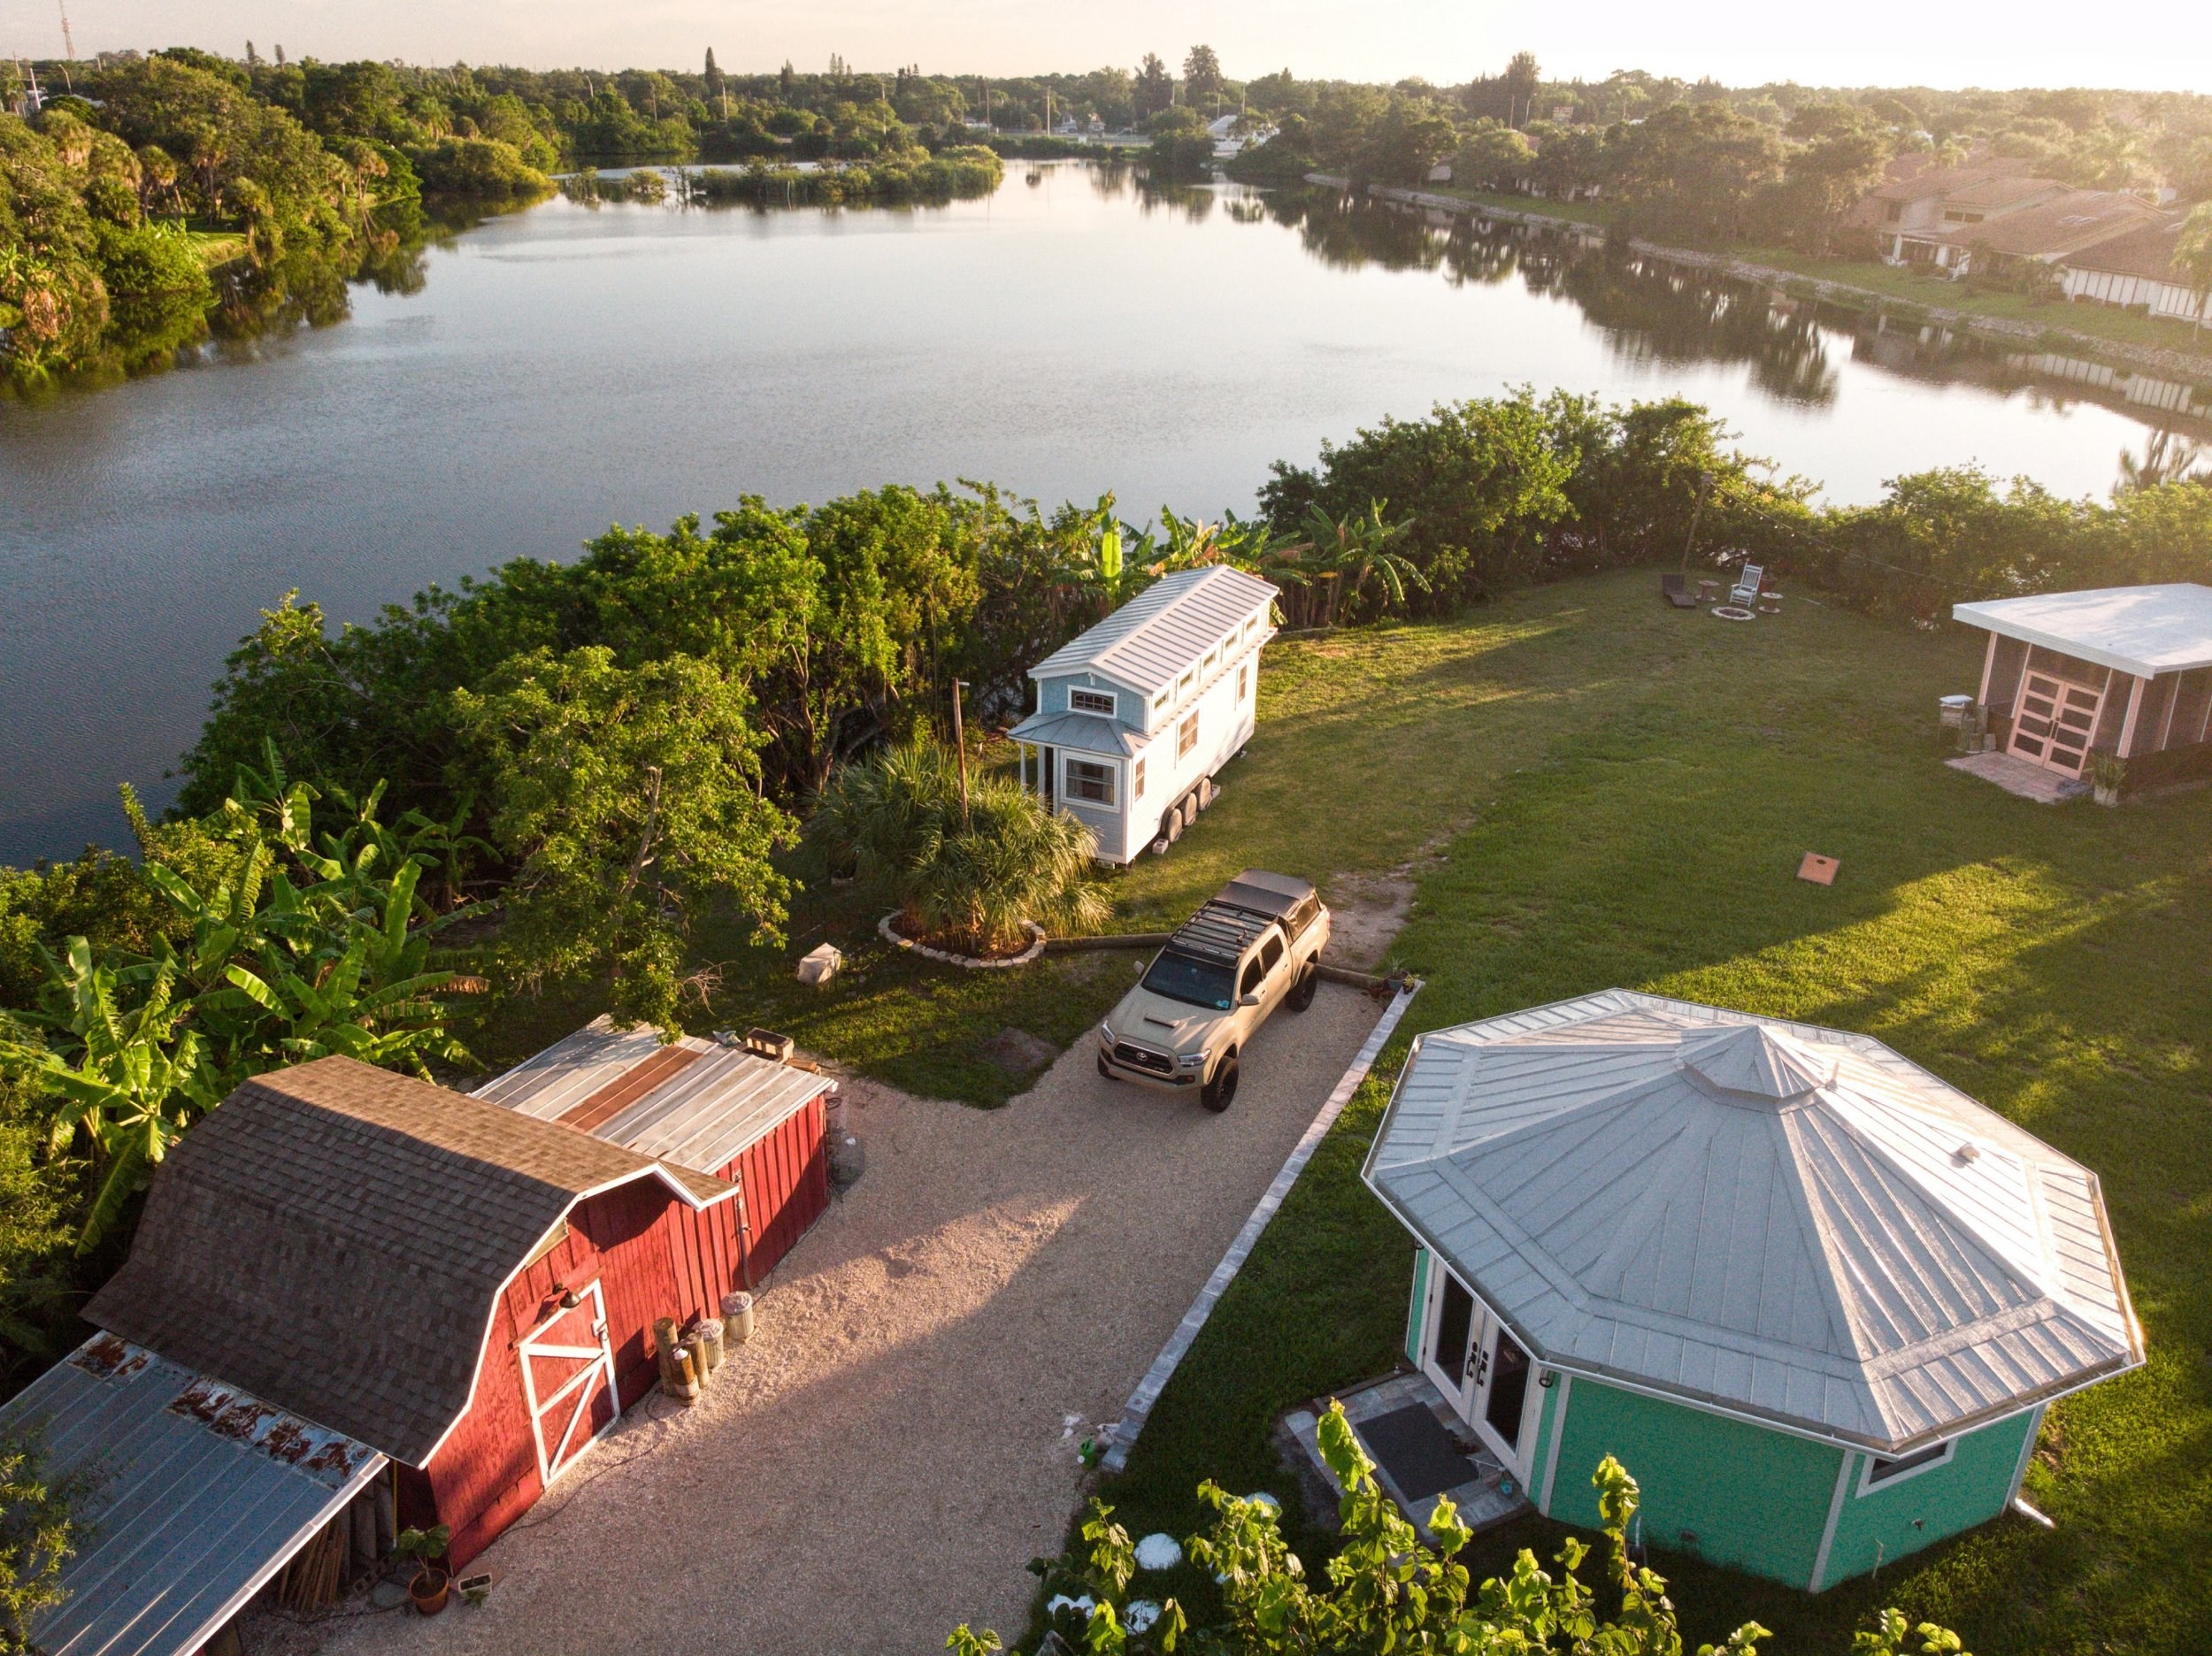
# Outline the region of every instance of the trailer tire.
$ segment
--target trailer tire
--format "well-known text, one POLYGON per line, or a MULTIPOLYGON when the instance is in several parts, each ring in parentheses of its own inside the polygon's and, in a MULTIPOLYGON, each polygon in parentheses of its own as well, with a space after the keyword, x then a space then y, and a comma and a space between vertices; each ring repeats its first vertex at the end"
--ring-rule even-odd
POLYGON ((1212 1077, 1202 1086, 1201 1101, 1209 1111, 1221 1114, 1228 1109, 1235 1098, 1240 1078, 1240 1068, 1237 1052, 1233 1048, 1222 1057, 1212 1077))

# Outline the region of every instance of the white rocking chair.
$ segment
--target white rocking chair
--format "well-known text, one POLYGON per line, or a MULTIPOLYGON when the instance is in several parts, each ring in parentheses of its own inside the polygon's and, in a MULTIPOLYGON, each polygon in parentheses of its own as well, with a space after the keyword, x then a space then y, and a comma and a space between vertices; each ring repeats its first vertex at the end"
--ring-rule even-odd
POLYGON ((1763 583, 1763 567, 1746 564, 1730 594, 1730 602, 1733 605, 1747 608, 1755 607, 1763 583))

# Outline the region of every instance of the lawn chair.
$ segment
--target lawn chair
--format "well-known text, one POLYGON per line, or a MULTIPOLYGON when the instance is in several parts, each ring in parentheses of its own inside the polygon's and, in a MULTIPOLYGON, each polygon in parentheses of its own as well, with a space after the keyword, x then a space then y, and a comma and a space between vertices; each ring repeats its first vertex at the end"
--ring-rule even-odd
POLYGON ((1698 600, 1689 588, 1688 579, 1681 573, 1668 572, 1662 575, 1662 595, 1676 608, 1696 608, 1698 600))
POLYGON ((1736 582, 1731 591, 1729 602, 1734 605, 1748 608, 1755 606, 1763 586, 1764 576, 1763 566, 1747 564, 1743 567, 1736 582))

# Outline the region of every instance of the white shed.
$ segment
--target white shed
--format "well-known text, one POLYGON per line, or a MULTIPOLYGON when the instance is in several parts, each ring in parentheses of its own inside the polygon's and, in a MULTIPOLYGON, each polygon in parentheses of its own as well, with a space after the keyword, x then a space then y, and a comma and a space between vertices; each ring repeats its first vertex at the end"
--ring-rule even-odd
POLYGON ((2109 752, 2128 762, 2130 786, 2154 786, 2212 769, 2212 586, 2192 583, 2168 583, 2050 594, 1955 605, 1954 618, 1990 632, 1978 700, 2002 736, 2006 751, 2069 777, 2081 777, 2092 751, 2109 752))
POLYGON ((1021 748, 1023 783, 1093 829, 1101 861, 1125 864, 1151 843, 1173 841, 1210 798, 1216 774, 1251 739, 1261 648, 1273 634, 1271 617, 1278 587, 1229 566, 1212 566, 1169 574, 1029 671, 1037 686, 1037 709, 1010 732, 1021 748))

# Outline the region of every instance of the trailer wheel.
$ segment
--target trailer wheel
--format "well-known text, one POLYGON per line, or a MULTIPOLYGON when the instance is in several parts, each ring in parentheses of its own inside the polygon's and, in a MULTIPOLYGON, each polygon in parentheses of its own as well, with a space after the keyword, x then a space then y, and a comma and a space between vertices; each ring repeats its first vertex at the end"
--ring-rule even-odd
POLYGON ((1287 1005, 1293 1012, 1302 1012, 1310 1008, 1315 1000, 1319 981, 1317 963, 1310 960, 1303 967, 1295 979, 1287 997, 1287 1005))
POLYGON ((1201 1101, 1209 1111, 1221 1113, 1228 1109, 1235 1098, 1240 1079, 1240 1066, 1236 1051, 1233 1047, 1220 1061, 1212 1077, 1202 1088, 1201 1101))
POLYGON ((1171 808, 1164 816, 1162 832, 1163 836, 1171 845, 1180 839, 1187 824, 1184 803, 1180 801, 1171 808))

